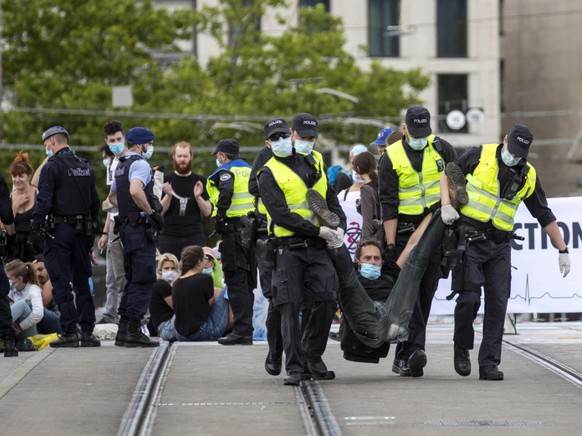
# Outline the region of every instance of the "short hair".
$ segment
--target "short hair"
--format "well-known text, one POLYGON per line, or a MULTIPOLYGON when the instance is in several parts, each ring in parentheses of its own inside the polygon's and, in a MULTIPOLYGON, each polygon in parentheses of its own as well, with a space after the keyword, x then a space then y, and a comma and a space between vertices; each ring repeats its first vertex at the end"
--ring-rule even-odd
POLYGON ((28 175, 28 176, 32 177, 34 170, 28 157, 28 153, 22 152, 24 151, 19 151, 16 155, 13 161, 10 166, 9 173, 13 176, 18 176, 24 174, 28 175))
POLYGON ((202 261, 205 255, 202 247, 197 245, 191 245, 183 248, 181 252, 181 267, 182 272, 187 272, 195 267, 199 263, 202 261))
POLYGON ((401 131, 393 131, 388 137, 386 143, 388 145, 390 145, 396 142, 401 140, 403 136, 403 132, 401 131))
POLYGON ((194 153, 191 144, 185 141, 181 141, 174 144, 171 149, 171 154, 173 158, 174 156, 178 147, 182 148, 186 148, 190 151, 190 156, 193 157, 194 153))
POLYGON ((123 132, 122 124, 118 121, 114 120, 109 120, 111 121, 108 121, 104 124, 103 129, 105 136, 110 135, 112 135, 119 131, 123 132))
POLYGON ((376 246, 382 255, 382 246, 380 242, 374 239, 366 239, 364 240, 359 242, 356 249, 354 257, 357 260, 359 260, 361 253, 362 248, 366 247, 367 246, 376 246))

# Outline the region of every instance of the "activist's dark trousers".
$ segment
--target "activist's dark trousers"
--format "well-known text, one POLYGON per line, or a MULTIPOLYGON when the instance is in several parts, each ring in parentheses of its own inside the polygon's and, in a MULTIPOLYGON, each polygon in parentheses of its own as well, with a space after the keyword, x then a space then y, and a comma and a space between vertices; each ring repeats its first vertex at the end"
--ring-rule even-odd
POLYGON ((91 274, 91 267, 89 255, 89 248, 86 239, 81 235, 75 234, 75 226, 67 223, 58 223, 52 233, 53 238, 45 237, 45 248, 44 253, 45 265, 53 286, 54 300, 59 309, 62 332, 69 334, 77 332, 77 322, 80 326, 82 331, 92 333, 95 322, 95 308, 93 299, 89 289, 89 278, 91 274))
POLYGON ((252 319, 253 315, 254 295, 253 291, 256 286, 256 266, 253 251, 249 248, 242 247, 240 233, 229 232, 222 235, 223 239, 219 246, 219 250, 221 255, 225 283, 227 287, 229 300, 234 316, 234 320, 233 333, 241 336, 252 337, 253 333, 252 319))
POLYGON ((499 365, 501 359, 502 341, 506 311, 511 288, 511 247, 509 242, 497 243, 490 240, 484 240, 469 245, 465 253, 463 271, 453 272, 453 281, 454 289, 459 289, 454 316, 455 321, 454 336, 454 342, 461 347, 468 349, 473 349, 474 343, 474 331, 473 324, 481 303, 481 289, 483 285, 485 307, 483 325, 483 335, 478 358, 479 366, 499 365))
POLYGON ((386 302, 382 303, 372 301, 358 279, 348 251, 344 244, 340 249, 329 250, 339 278, 339 301, 344 315, 358 339, 368 346, 375 348, 394 339, 405 340, 408 335, 408 326, 417 298, 420 283, 442 241, 445 226, 440 217, 440 209, 434 213, 430 222, 417 245, 413 250, 403 267, 386 302))
POLYGON ((336 308, 335 297, 335 291, 337 287, 337 277, 329 255, 325 248, 308 247, 293 249, 285 246, 277 249, 276 256, 276 266, 273 272, 272 290, 274 303, 281 315, 281 330, 285 355, 285 366, 287 373, 294 373, 303 372, 305 359, 319 358, 323 355, 336 308), (302 323, 299 319, 300 310, 305 307, 309 308, 302 312, 302 323))
POLYGON ((12 317, 8 298, 9 290, 9 282, 4 269, 3 261, 0 258, 0 339, 6 336, 15 337, 15 332, 12 326, 12 317))

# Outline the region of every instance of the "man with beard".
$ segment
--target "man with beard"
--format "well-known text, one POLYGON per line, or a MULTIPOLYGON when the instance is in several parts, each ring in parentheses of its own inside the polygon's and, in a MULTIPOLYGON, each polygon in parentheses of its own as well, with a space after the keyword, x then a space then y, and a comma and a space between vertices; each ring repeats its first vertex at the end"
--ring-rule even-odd
POLYGON ((182 141, 172 145, 172 157, 174 172, 165 174, 164 178, 162 203, 165 226, 161 235, 158 246, 160 253, 172 253, 179 259, 183 247, 191 245, 206 246, 206 237, 203 231, 201 220, 201 215, 210 216, 212 209, 206 189, 206 178, 192 172, 193 151, 190 144, 182 141))

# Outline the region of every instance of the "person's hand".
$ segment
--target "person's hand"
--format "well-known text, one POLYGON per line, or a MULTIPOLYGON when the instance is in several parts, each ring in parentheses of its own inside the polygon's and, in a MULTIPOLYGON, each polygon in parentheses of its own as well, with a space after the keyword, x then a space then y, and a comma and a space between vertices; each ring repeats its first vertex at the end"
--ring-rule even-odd
POLYGON ((447 225, 449 225, 453 224, 456 220, 460 218, 459 214, 458 213, 452 205, 446 205, 442 207, 441 212, 441 218, 443 222, 447 225))
POLYGON ((390 262, 395 256, 395 244, 393 243, 389 243, 391 244, 386 244, 382 252, 382 257, 384 262, 390 262))
POLYGON ((335 249, 339 248, 343 245, 343 241, 344 231, 340 226, 336 230, 336 236, 330 240, 327 240, 327 248, 330 249, 335 249))
POLYGON ((565 277, 566 277, 570 271, 571 266, 571 262, 570 258, 569 253, 559 253, 559 263, 560 273, 562 273, 564 278, 565 277))
POLYGON ((162 186, 163 193, 169 196, 173 195, 173 191, 170 183, 169 182, 165 182, 162 186))
POLYGON ((321 226, 319 230, 319 237, 320 237, 328 242, 332 240, 337 238, 338 233, 337 230, 335 230, 325 226, 321 226))
POLYGON ((107 247, 108 240, 108 236, 107 234, 103 234, 100 238, 97 243, 97 247, 102 251, 107 247))
POLYGON ((26 193, 22 195, 13 195, 12 200, 13 209, 17 210, 19 209, 28 201, 29 197, 26 193))
POLYGON ((13 328, 15 332, 16 336, 20 335, 23 331, 18 322, 14 322, 13 324, 13 328))
POLYGON ((27 242, 28 246, 33 253, 42 253, 44 250, 44 236, 41 229, 31 229, 27 242))
POLYGON ((94 252, 90 250, 89 255, 91 263, 95 266, 99 265, 99 263, 94 252))
POLYGON ((193 192, 195 198, 199 197, 203 193, 204 189, 204 187, 201 181, 197 181, 194 187, 193 192))
POLYGON ((225 221, 224 217, 217 215, 213 218, 213 220, 215 227, 215 231, 220 234, 222 234, 226 231, 227 227, 226 221, 225 221))
POLYGON ((148 220, 151 225, 155 226, 158 231, 162 230, 162 229, 164 225, 164 220, 161 214, 155 211, 154 211, 148 216, 148 220))

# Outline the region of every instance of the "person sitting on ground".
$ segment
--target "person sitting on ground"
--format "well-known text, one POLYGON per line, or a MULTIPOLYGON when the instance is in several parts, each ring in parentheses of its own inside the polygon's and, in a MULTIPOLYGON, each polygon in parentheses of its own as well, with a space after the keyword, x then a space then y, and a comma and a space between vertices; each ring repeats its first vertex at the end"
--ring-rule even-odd
POLYGON ((58 314, 58 307, 54 301, 53 296, 53 289, 51 281, 47 270, 45 266, 44 255, 42 254, 37 254, 33 262, 34 268, 36 272, 38 281, 40 286, 42 290, 42 296, 43 306, 47 309, 58 314))
POLYGON ((181 254, 182 276, 174 282, 172 292, 174 315, 167 325, 161 328, 160 333, 162 339, 170 341, 174 340, 183 341, 215 341, 225 333, 229 327, 229 304, 224 294, 225 289, 215 289, 212 278, 207 274, 203 274, 205 259, 205 255, 202 246, 188 246, 183 249, 181 254))
POLYGON ((203 268, 203 272, 209 275, 213 278, 213 282, 216 293, 217 287, 219 292, 225 287, 224 280, 224 274, 222 270, 222 266, 218 258, 217 251, 210 247, 203 247, 204 255, 205 253, 203 268))
POLYGON ((151 336, 161 336, 161 331, 174 316, 172 297, 172 285, 180 274, 180 264, 176 256, 171 253, 165 253, 158 256, 157 269, 157 280, 154 284, 152 292, 152 296, 149 310, 151 318, 150 322, 148 326, 151 336))

